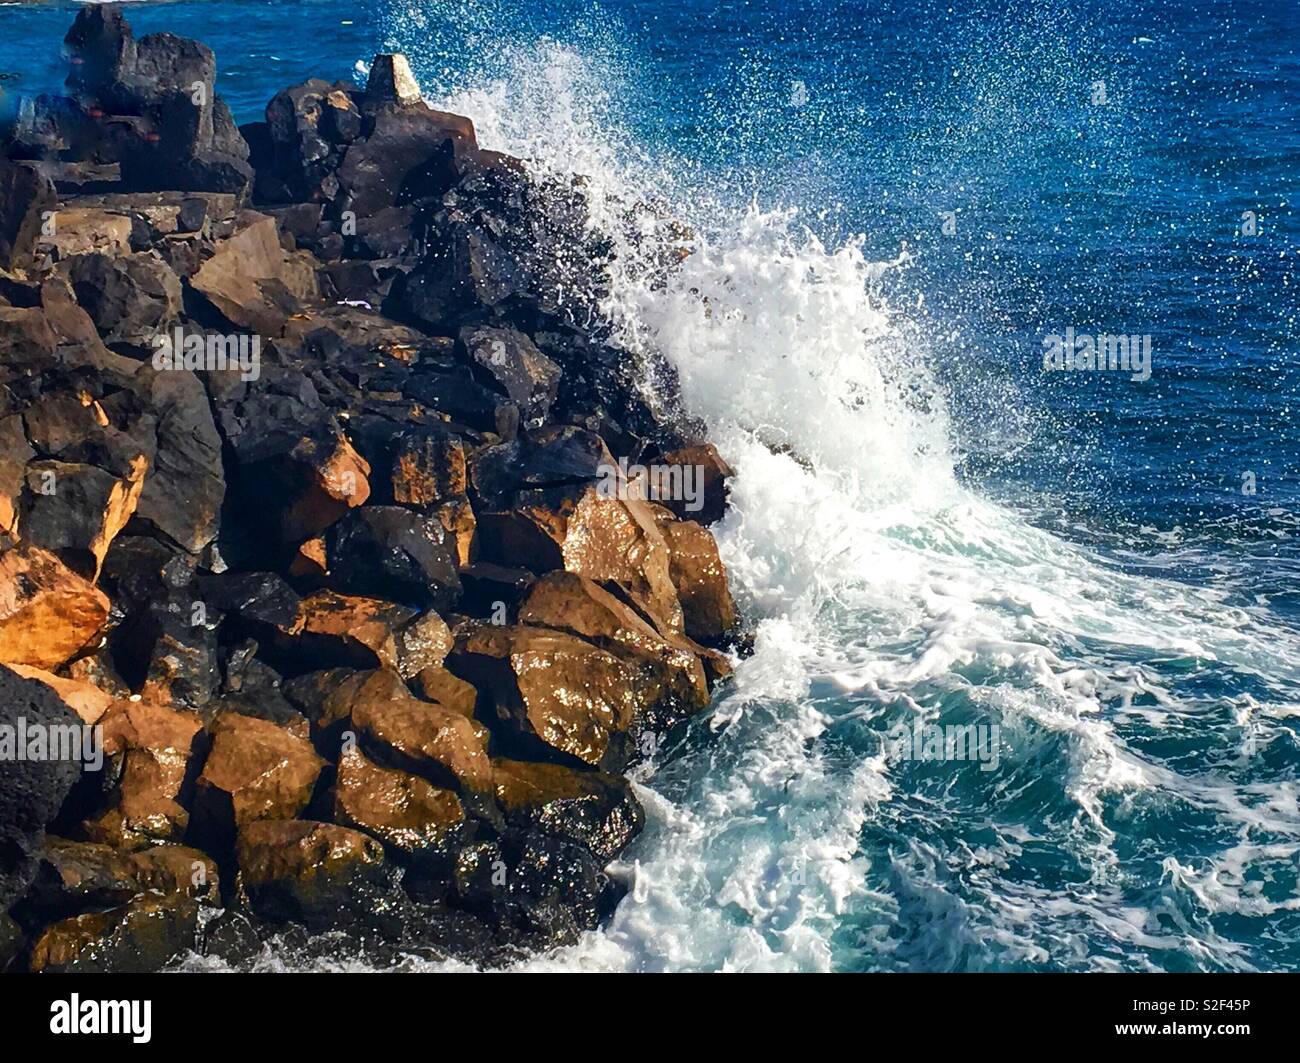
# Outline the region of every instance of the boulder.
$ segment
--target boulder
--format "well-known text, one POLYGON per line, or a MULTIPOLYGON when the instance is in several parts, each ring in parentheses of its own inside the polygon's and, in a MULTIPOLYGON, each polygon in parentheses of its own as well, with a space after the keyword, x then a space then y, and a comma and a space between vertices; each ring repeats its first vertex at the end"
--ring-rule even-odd
POLYGON ((0 158, 0 267, 6 270, 27 269, 33 267, 37 247, 48 212, 57 210, 57 197, 52 182, 29 165, 0 158))
POLYGON ((85 255, 102 254, 112 257, 128 256, 132 251, 133 224, 129 216, 94 208, 64 207, 53 217, 54 231, 52 235, 42 237, 41 246, 47 248, 56 261, 85 255))
POLYGON ((466 815, 460 800, 453 791, 436 787, 420 777, 377 765, 353 748, 340 757, 334 792, 334 816, 337 822, 366 832, 405 856, 426 860, 435 855, 446 855, 466 824, 466 815))
POLYGON ((78 678, 63 677, 41 669, 18 664, 8 666, 11 671, 26 679, 33 679, 52 689, 69 709, 73 711, 85 725, 93 725, 105 715, 115 702, 114 696, 92 683, 78 678))
POLYGON ((518 622, 571 632, 621 657, 640 671, 641 679, 638 685, 644 696, 663 713, 671 703, 685 716, 708 706, 709 694, 704 667, 690 643, 678 636, 665 637, 631 607, 588 578, 571 573, 557 571, 542 578, 533 585, 518 612, 518 622))
POLYGON ((706 645, 719 645, 735 632, 738 622, 737 611, 728 586, 726 571, 718 552, 717 544, 709 530, 695 521, 663 519, 656 517, 670 554, 669 574, 681 604, 684 630, 688 637, 706 645))
POLYGON ((111 908, 128 903, 135 895, 147 892, 170 896, 219 899, 218 867, 214 861, 199 850, 178 845, 160 845, 133 852, 102 844, 47 837, 43 845, 36 877, 24 903, 46 916, 67 915, 93 908, 111 908))
POLYGON ((48 552, 26 544, 6 548, 0 545, 0 660, 47 669, 56 668, 89 644, 98 634, 108 618, 109 602, 103 593, 48 552))
POLYGON ((381 597, 442 610, 454 606, 460 594, 460 583, 446 530, 436 517, 426 517, 400 506, 364 506, 353 511, 329 529, 325 536, 328 567, 332 584, 345 593, 381 597))
POLYGON ((683 469, 690 469, 700 495, 697 500, 669 498, 661 501, 681 520, 697 522, 706 527, 720 520, 725 513, 728 498, 726 481, 735 474, 734 469, 721 457, 713 443, 703 443, 670 451, 663 456, 663 463, 683 469))
POLYGON ((470 845, 458 855, 455 871, 455 889, 459 904, 488 922, 505 939, 525 947, 550 946, 575 943, 583 931, 594 930, 617 903, 619 892, 602 872, 599 862, 586 848, 562 838, 531 832, 522 835, 510 834, 498 841, 470 845))
POLYGON ((191 768, 203 722, 197 715, 141 701, 116 701, 99 721, 103 729, 104 752, 110 763, 104 781, 112 786, 107 795, 109 806, 82 824, 87 839, 120 848, 135 849, 183 838, 189 825, 188 792, 191 768))
POLYGON ((412 202, 435 201, 454 186, 466 162, 477 150, 472 122, 465 118, 436 111, 416 101, 382 105, 375 113, 369 135, 349 145, 338 171, 341 208, 353 211, 358 218, 372 217, 382 210, 412 202))
POLYGON ((331 929, 384 900, 391 886, 392 870, 387 866, 381 842, 359 831, 332 824, 300 820, 258 820, 241 826, 236 846, 240 887, 254 913, 273 921, 294 920, 314 929, 331 929))
POLYGON ((352 724, 365 744, 393 764, 423 776, 438 784, 473 793, 490 794, 493 786, 492 768, 481 738, 470 719, 454 711, 394 690, 391 680, 385 680, 381 674, 359 685, 348 706, 352 724))
POLYGON ((433 506, 464 497, 467 487, 467 471, 465 449, 459 437, 429 429, 411 429, 398 436, 390 477, 393 497, 397 504, 418 508, 433 506))
POLYGON ((79 305, 89 314, 105 344, 120 344, 152 351, 155 338, 166 334, 178 317, 181 307, 181 287, 179 279, 163 259, 153 251, 123 256, 113 256, 99 253, 75 256, 59 266, 60 274, 68 279, 79 305))
POLYGON ((496 797, 509 825, 514 829, 562 836, 582 845, 601 861, 611 860, 644 829, 645 814, 625 780, 602 772, 580 771, 563 765, 509 760, 504 758, 493 761, 496 797))
POLYGON ((237 217, 235 234, 217 243, 213 253, 188 280, 188 284, 231 324, 265 337, 274 337, 281 334, 289 317, 320 298, 314 260, 304 252, 286 253, 280 243, 276 219, 247 210, 237 217))
POLYGON ((405 54, 378 54, 373 59, 367 81, 366 92, 367 102, 374 104, 392 103, 412 106, 422 101, 421 93, 405 54))
POLYGON ((112 542, 136 512, 144 486, 149 460, 143 453, 130 461, 126 474, 119 478, 94 465, 46 461, 31 462, 26 469, 29 504, 22 515, 24 537, 57 554, 72 568, 93 582, 98 580, 105 556, 112 542), (57 485, 57 489, 47 494, 43 489, 45 484, 57 485))
MULTIPOLYGON (((36 870, 32 861, 43 839, 45 826, 54 820, 81 772, 81 763, 64 759, 17 760, 8 755, 0 776, 0 910, 5 910, 24 892, 36 870)), ((81 721, 48 686, 22 677, 0 665, 0 725, 15 738, 21 725, 31 728, 81 727, 81 721)))
POLYGON ((639 712, 648 708, 635 665, 574 635, 541 627, 481 625, 468 634, 449 658, 449 667, 489 697, 501 722, 509 726, 518 738, 531 740, 538 745, 520 744, 521 752, 560 754, 603 770, 620 770, 630 759, 635 744, 631 734, 639 712))
POLYGON ((485 371, 518 407, 525 422, 539 425, 545 421, 556 398, 561 375, 560 368, 540 351, 527 335, 514 329, 482 326, 462 328, 460 338, 470 358, 485 371))
POLYGON ((362 668, 387 667, 402 670, 401 632, 419 614, 414 609, 377 599, 342 595, 325 589, 303 599, 294 621, 283 634, 280 641, 283 652, 289 656, 297 671, 311 670, 311 666, 342 665, 362 668))
POLYGON ((165 895, 144 892, 124 906, 107 911, 86 913, 53 924, 40 933, 33 944, 30 965, 33 972, 54 973, 128 974, 157 972, 170 961, 193 948, 199 932, 200 902, 179 894, 165 895))
POLYGON ((265 720, 225 712, 219 716, 213 730, 212 746, 195 789, 196 815, 202 814, 205 827, 221 838, 230 836, 234 830, 259 819, 291 820, 300 814, 310 801, 324 762, 315 752, 310 743, 265 720))

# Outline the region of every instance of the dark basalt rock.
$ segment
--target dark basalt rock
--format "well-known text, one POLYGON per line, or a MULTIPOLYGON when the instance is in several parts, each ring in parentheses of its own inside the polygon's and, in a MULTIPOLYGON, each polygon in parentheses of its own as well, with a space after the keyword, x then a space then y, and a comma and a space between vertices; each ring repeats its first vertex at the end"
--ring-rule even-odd
MULTIPOLYGON (((43 839, 45 827, 56 818, 65 799, 82 772, 81 762, 69 760, 19 760, 7 758, 0 779, 0 908, 7 908, 23 894, 35 874, 34 860, 43 839)), ((22 678, 8 668, 0 666, 0 725, 15 736, 22 720, 28 728, 80 728, 82 722, 45 684, 22 678)))
POLYGON ((460 594, 460 582, 445 530, 437 518, 425 517, 399 506, 366 506, 353 512, 326 532, 326 549, 331 580, 336 587, 346 593, 388 598, 443 610, 453 607, 460 594))
POLYGON ((87 311, 104 341, 109 344, 123 344, 143 350, 150 349, 154 338, 166 333, 178 316, 181 302, 181 288, 179 280, 162 258, 150 252, 121 258, 113 258, 100 254, 79 256, 69 261, 66 268, 66 276, 81 307, 87 311))
POLYGON ((45 213, 56 209, 57 199, 53 184, 30 166, 0 158, 0 269, 26 268, 32 265, 45 213))

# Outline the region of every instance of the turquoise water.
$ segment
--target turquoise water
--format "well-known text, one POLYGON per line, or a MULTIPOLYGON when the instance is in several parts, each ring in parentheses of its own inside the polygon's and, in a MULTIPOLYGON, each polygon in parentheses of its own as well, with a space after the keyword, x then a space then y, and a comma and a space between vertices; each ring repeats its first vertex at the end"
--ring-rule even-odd
MULTIPOLYGON (((720 541, 758 638, 733 691, 643 774, 650 828, 616 869, 632 889, 607 929, 534 965, 626 969, 1300 969, 1300 740, 1300 554, 1296 547, 1300 365, 1294 205, 1300 176, 1300 12, 1274 3, 1007 4, 766 2, 513 4, 204 2, 131 5, 137 33, 164 28, 204 39, 218 54, 220 88, 241 121, 255 119, 273 91, 305 76, 360 77, 375 50, 407 50, 429 98, 474 117, 483 141, 554 169, 592 174, 596 199, 656 195, 697 229, 701 248, 666 291, 627 269, 607 309, 629 343, 655 343, 677 361, 690 402, 741 472, 720 541), (1043 337, 1066 331, 1150 336, 1150 380, 1115 372, 1043 373, 1043 337), (903 756, 917 725, 996 729, 996 762, 903 756)), ((58 46, 73 6, 0 7, 0 84, 9 98, 59 85, 58 46)), ((302 962, 270 951, 265 966, 302 962)))

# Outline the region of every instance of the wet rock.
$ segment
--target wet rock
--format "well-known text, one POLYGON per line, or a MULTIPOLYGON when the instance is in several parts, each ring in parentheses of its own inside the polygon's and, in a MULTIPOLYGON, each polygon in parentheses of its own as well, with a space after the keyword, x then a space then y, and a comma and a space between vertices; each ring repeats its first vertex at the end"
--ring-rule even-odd
POLYGON ((370 495, 369 476, 370 466, 341 434, 323 438, 304 437, 291 451, 288 465, 296 490, 282 519, 282 532, 286 540, 293 541, 309 537, 327 529, 350 510, 364 504, 370 495))
POLYGON ((436 517, 424 517, 408 509, 395 506, 366 506, 354 511, 329 529, 326 535, 326 551, 332 584, 344 592, 409 602, 438 609, 452 608, 459 596, 460 584, 445 528, 436 517))
MULTIPOLYGON (((45 826, 54 820, 81 772, 81 762, 69 760, 18 760, 10 753, 0 775, 0 910, 6 910, 25 890, 35 872, 33 857, 43 840, 45 826)), ((0 725, 16 737, 20 726, 46 729, 80 727, 82 722, 49 687, 0 666, 0 725)))
POLYGON ((447 857, 466 826, 466 815, 460 800, 453 791, 436 787, 420 777, 377 765, 353 748, 340 757, 334 792, 334 816, 339 823, 364 831, 408 858, 415 858, 425 865, 437 857, 447 857))
POLYGON ((719 645, 736 630, 738 622, 737 611, 727 583, 726 569, 720 558, 716 542, 708 529, 693 521, 656 519, 670 553, 670 576, 682 607, 684 629, 687 636, 706 645, 719 645))
POLYGON ((188 795, 191 767, 203 721, 196 715, 141 701, 117 701, 99 721, 103 729, 104 753, 110 764, 104 775, 108 807, 82 824, 86 838, 120 848, 135 849, 166 841, 182 840, 189 824, 188 795))
POLYGON ((662 458, 663 463, 683 470, 690 469, 699 497, 695 499, 681 498, 667 498, 659 500, 682 521, 695 521, 706 527, 723 518, 727 507, 728 492, 726 481, 736 474, 734 469, 722 458, 713 444, 703 443, 668 452, 662 458))
POLYGON ((443 707, 471 719, 474 715, 478 694, 475 688, 440 665, 425 667, 412 678, 412 686, 424 699, 435 702, 443 707))
POLYGON ((203 817, 204 829, 217 837, 229 837, 236 829, 259 819, 294 819, 309 803, 324 762, 308 743, 267 721, 227 712, 219 717, 213 729, 212 747, 195 788, 196 815, 203 817))
POLYGON ((582 931, 594 929, 616 903, 617 893, 590 852, 580 845, 534 832, 467 847, 458 857, 455 883, 459 903, 494 926, 501 935, 526 947, 547 944, 575 943, 582 931))
POLYGON ((0 660, 50 669, 62 664, 95 639, 108 617, 109 603, 104 594, 46 551, 24 544, 5 548, 0 544, 0 660))
POLYGON ((282 637, 281 648, 295 663, 298 671, 309 670, 310 665, 332 664, 363 668, 381 667, 401 668, 400 632, 419 614, 414 609, 377 599, 343 595, 327 590, 317 592, 302 600, 296 618, 282 637))
POLYGON ((648 504, 635 498, 606 498, 593 487, 583 495, 567 522, 562 548, 565 569, 598 582, 611 581, 627 589, 630 596, 668 631, 681 632, 684 624, 681 607, 670 574, 671 555, 648 504))
POLYGON ((248 823, 240 829, 236 849, 240 884, 254 912, 273 921, 295 920, 313 929, 330 929, 365 914, 367 909, 382 905, 391 888, 392 869, 386 864, 382 844, 364 833, 332 824, 299 820, 262 820, 248 823))
POLYGON ((425 777, 438 784, 476 793, 490 793, 493 785, 491 765, 480 737, 470 720, 464 716, 440 705, 422 701, 410 695, 403 696, 381 674, 361 684, 352 696, 349 708, 352 724, 366 744, 396 765, 425 777))
POLYGON ((663 636, 630 606, 588 578, 567 572, 549 574, 534 584, 518 612, 519 622, 571 632, 617 654, 636 667, 643 677, 637 686, 645 699, 666 714, 670 703, 685 715, 708 706, 708 687, 703 665, 686 640, 663 636))
POLYGON ((470 470, 474 491, 488 509, 503 509, 521 502, 526 504, 541 493, 567 487, 581 488, 617 471, 614 461, 600 436, 591 431, 571 426, 553 426, 530 432, 512 441, 483 447, 474 454, 470 470))
POLYGON ((646 707, 634 665, 574 635, 541 627, 482 625, 466 637, 449 658, 449 667, 490 698, 498 716, 521 739, 531 739, 540 746, 520 745, 521 752, 552 751, 605 770, 619 770, 629 761, 633 747, 631 733, 639 711, 646 707))
POLYGON ((565 837, 586 847, 594 856, 603 861, 613 859, 644 827, 644 813, 625 780, 605 773, 575 770, 562 765, 497 759, 493 761, 496 782, 495 793, 510 825, 515 829, 565 837))
POLYGON ((390 480, 394 502, 416 508, 436 505, 463 497, 467 489, 466 457, 462 439, 433 429, 411 429, 397 438, 390 480))
POLYGON ((48 926, 33 943, 30 965, 32 972, 108 974, 141 973, 158 971, 173 959, 194 947, 199 925, 200 906, 198 901, 179 895, 159 895, 148 893, 138 896, 125 906, 107 911, 82 914, 48 926))
POLYGON ((218 899, 219 895, 218 868, 212 859, 198 850, 178 845, 159 845, 132 853, 103 844, 47 837, 42 848, 36 877, 23 904, 51 919, 95 908, 111 908, 126 904, 139 893, 151 892, 160 895, 218 899))
POLYGON ((471 359, 485 370, 503 391, 519 408, 525 422, 540 424, 544 422, 557 395, 561 374, 560 368, 540 351, 527 335, 513 329, 480 326, 461 330, 460 338, 471 359))

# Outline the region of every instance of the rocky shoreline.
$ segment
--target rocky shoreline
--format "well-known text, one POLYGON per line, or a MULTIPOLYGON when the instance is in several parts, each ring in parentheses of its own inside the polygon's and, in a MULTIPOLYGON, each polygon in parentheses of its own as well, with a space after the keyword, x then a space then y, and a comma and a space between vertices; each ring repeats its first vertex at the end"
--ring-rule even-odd
POLYGON ((67 36, 68 95, 32 100, 5 138, 0 166, 0 913, 0 967, 41 971, 150 971, 190 953, 246 965, 267 940, 337 931, 378 959, 406 952, 490 964, 575 939, 607 917, 624 889, 604 872, 645 821, 625 774, 707 704, 739 651, 739 619, 709 526, 725 513, 728 467, 681 407, 671 365, 618 346, 599 313, 612 259, 628 246, 664 271, 690 252, 690 233, 646 204, 628 204, 620 235, 591 225, 583 183, 532 174, 522 161, 478 147, 471 121, 427 107, 402 56, 376 56, 366 87, 312 80, 277 93, 262 121, 239 127, 215 91, 216 59, 203 44, 164 33, 136 39, 117 4, 82 8, 67 36))

